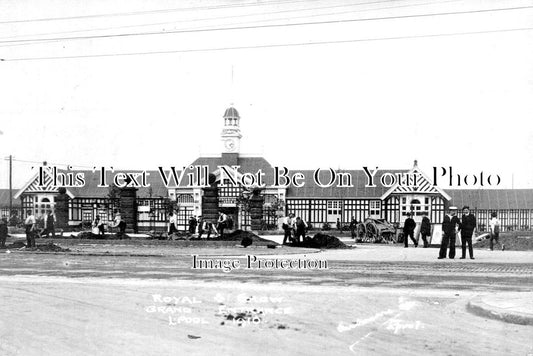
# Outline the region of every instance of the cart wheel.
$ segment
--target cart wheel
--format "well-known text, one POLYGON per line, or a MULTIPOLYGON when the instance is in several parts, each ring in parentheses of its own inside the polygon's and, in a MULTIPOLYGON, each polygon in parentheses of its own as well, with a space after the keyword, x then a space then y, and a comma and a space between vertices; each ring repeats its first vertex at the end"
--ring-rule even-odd
POLYGON ((371 223, 369 223, 366 225, 366 229, 367 233, 366 233, 368 241, 371 242, 376 242, 378 238, 378 231, 375 225, 371 223))

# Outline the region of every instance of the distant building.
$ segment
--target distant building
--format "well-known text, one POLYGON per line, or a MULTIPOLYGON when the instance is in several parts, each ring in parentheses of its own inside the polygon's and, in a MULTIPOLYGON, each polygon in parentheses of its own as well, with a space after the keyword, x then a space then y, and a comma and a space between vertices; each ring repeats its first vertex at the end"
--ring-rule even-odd
MULTIPOLYGON (((273 166, 263 157, 240 154, 240 142, 242 135, 240 128, 240 115, 234 107, 229 107, 223 115, 224 124, 221 134, 221 154, 216 156, 201 156, 191 163, 193 167, 206 165, 214 177, 218 195, 214 206, 207 206, 203 188, 199 186, 189 186, 185 180, 178 185, 174 181, 166 188, 157 170, 149 171, 148 182, 151 187, 138 189, 135 196, 136 227, 140 230, 165 229, 169 208, 177 208, 179 227, 185 231, 190 216, 211 215, 213 209, 220 210, 233 217, 236 227, 245 229, 250 228, 250 212, 245 207, 245 198, 251 193, 241 185, 233 186, 227 178, 223 188, 221 182, 228 167, 241 166, 236 175, 239 179, 244 173, 255 173, 260 170, 265 173, 264 182, 269 184, 260 192, 264 199, 263 210, 263 227, 272 228, 276 226, 278 217, 291 212, 316 227, 321 227, 323 223, 335 224, 338 218, 343 224, 349 224, 353 216, 359 222, 369 217, 383 219, 396 223, 402 224, 408 213, 412 213, 416 221, 420 221, 423 214, 427 213, 433 224, 439 225, 442 221, 446 208, 451 205, 459 206, 468 205, 477 217, 480 230, 486 230, 490 212, 497 212, 505 230, 531 230, 533 226, 533 189, 478 189, 446 190, 433 186, 415 162, 412 168, 404 170, 380 170, 375 177, 375 187, 367 187, 367 177, 363 170, 345 170, 352 178, 352 186, 323 188, 317 185, 313 178, 313 170, 300 171, 305 175, 305 185, 299 188, 292 186, 282 188, 274 187, 273 166), (421 177, 416 186, 396 185, 385 187, 380 182, 381 175, 388 173, 410 175, 416 174, 421 177)), ((86 180, 84 187, 66 188, 69 199, 69 225, 76 225, 89 222, 97 215, 105 222, 111 221, 117 211, 121 209, 121 199, 115 190, 97 187, 99 181, 98 172, 86 171, 75 171, 84 173, 86 180)), ((53 209, 58 192, 58 187, 53 186, 51 178, 47 176, 44 186, 39 186, 37 174, 15 194, 24 215, 26 210, 31 210, 38 215, 42 215, 49 209, 53 209)), ((0 204, 4 208, 9 197, 0 192, 0 204)), ((329 180, 328 171, 322 171, 319 177, 323 182, 329 180)), ((204 184, 208 178, 199 176, 204 184)))
MULTIPOLYGON (((12 203, 13 214, 9 214, 10 202, 10 197, 9 199, 10 189, 0 189, 0 217, 8 217, 11 215, 21 216, 21 207, 20 200, 13 198, 12 203)), ((12 193, 14 196, 17 190, 12 190, 12 193)))

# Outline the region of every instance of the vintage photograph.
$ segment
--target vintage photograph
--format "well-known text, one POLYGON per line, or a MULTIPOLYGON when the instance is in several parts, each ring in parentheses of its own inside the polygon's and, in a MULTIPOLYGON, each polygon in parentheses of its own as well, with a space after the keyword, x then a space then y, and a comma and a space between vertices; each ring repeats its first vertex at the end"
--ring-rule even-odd
POLYGON ((1 0, 0 15, 0 355, 533 355, 533 21, 533 0, 155 0, 103 1, 1 0))

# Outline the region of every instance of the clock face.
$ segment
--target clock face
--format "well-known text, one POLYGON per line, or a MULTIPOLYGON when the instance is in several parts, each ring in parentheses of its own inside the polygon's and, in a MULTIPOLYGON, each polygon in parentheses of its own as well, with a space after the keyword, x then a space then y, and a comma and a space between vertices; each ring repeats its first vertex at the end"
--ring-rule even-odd
POLYGON ((236 149, 236 145, 233 139, 227 139, 224 144, 225 144, 225 148, 230 151, 234 151, 236 149))

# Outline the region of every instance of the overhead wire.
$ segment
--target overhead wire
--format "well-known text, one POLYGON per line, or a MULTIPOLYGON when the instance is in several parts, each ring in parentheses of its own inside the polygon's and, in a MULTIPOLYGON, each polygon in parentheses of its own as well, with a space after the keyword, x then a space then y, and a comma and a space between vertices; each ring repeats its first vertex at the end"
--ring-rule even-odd
POLYGON ((533 30, 533 27, 526 27, 522 28, 517 28, 493 30, 475 31, 462 32, 418 35, 385 37, 330 41, 304 42, 295 43, 273 44, 246 46, 223 47, 192 49, 141 52, 117 53, 84 55, 62 56, 36 57, 7 58, 0 58, 0 61, 5 62, 23 61, 46 60, 89 58, 127 56, 142 55, 154 55, 161 54, 182 53, 204 52, 219 51, 253 49, 274 48, 321 45, 334 44, 340 44, 377 41, 398 40, 407 39, 430 38, 453 36, 475 35, 493 33, 501 33, 533 30))
POLYGON ((436 16, 445 16, 469 14, 487 13, 491 12, 520 10, 533 8, 533 6, 526 6, 502 8, 490 9, 483 9, 460 11, 403 15, 387 16, 367 18, 333 20, 280 24, 226 27, 186 30, 159 31, 155 32, 145 32, 84 36, 60 37, 53 38, 0 41, 0 43, 17 43, 47 41, 66 41, 111 38, 119 38, 141 36, 163 35, 187 33, 195 33, 221 31, 250 30, 251 29, 276 28, 317 25, 377 21, 382 21, 400 19, 420 18, 436 16))
POLYGON ((255 2, 251 2, 242 4, 230 4, 214 6, 205 6, 182 8, 162 9, 113 13, 101 14, 83 15, 73 16, 26 19, 8 20, 0 21, 0 25, 4 24, 25 23, 32 22, 59 21, 84 19, 108 17, 133 16, 151 14, 170 13, 174 12, 191 11, 211 10, 233 8, 249 7, 284 4, 305 3, 316 1, 321 1, 319 0, 295 0, 291 1, 272 1, 259 3, 255 2))
MULTIPOLYGON (((14 36, 0 37, 0 40, 14 39, 23 37, 42 36, 86 32, 113 30, 127 28, 131 28, 152 26, 167 25, 186 22, 199 22, 226 19, 237 18, 272 15, 283 13, 313 11, 341 7, 347 7, 378 4, 391 2, 389 0, 381 0, 347 5, 331 6, 300 9, 293 9, 259 13, 248 14, 244 14, 233 16, 221 16, 215 17, 194 19, 183 21, 179 21, 151 23, 137 24, 99 28, 75 30, 67 31, 44 33, 20 35, 14 36)), ((349 13, 355 13, 352 11, 347 12, 342 12, 324 13, 309 15, 298 16, 289 18, 282 18, 266 19, 244 22, 232 23, 231 25, 251 23, 261 23, 269 21, 278 21, 299 18, 304 18, 322 16, 328 16, 349 13)), ((431 4, 460 1, 461 0, 450 0, 440 1, 441 0, 425 3, 401 5, 397 5, 383 8, 358 10, 357 12, 377 11, 387 9, 406 7, 421 6, 431 4)), ((204 28, 205 26, 201 27, 185 28, 183 29, 189 29, 204 28)))

